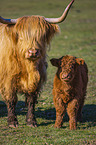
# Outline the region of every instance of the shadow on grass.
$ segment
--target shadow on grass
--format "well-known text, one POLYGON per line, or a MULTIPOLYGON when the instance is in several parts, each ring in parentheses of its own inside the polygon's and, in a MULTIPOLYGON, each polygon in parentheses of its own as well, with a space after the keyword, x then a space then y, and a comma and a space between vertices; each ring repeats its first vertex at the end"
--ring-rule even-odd
MULTIPOLYGON (((56 114, 55 108, 52 108, 44 110, 43 108, 37 108, 35 112, 36 116, 36 118, 41 118, 46 120, 50 120, 49 124, 47 121, 46 123, 46 121, 39 125, 45 126, 44 125, 52 124, 51 123, 53 124, 54 122, 55 124, 56 114)), ((92 126, 96 126, 96 105, 92 104, 87 104, 89 105, 84 105, 83 109, 82 113, 83 111, 83 123, 88 122, 92 123, 89 125, 92 126)), ((27 111, 27 108, 25 106, 25 102, 21 101, 18 101, 16 108, 16 111, 17 115, 26 115, 27 111)), ((0 117, 4 117, 7 116, 7 108, 5 103, 1 101, 0 102, 0 117)), ((64 117, 64 122, 68 122, 69 120, 67 113, 66 113, 64 117)))
POLYGON ((7 116, 7 108, 6 104, 2 101, 0 101, 0 117, 4 117, 7 116))

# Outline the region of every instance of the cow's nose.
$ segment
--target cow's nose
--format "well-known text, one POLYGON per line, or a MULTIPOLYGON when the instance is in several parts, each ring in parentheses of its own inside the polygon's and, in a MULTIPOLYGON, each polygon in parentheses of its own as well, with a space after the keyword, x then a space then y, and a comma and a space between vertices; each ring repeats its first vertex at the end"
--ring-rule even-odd
POLYGON ((67 78, 68 74, 63 73, 62 75, 62 79, 63 79, 67 78))
POLYGON ((37 56, 39 54, 39 50, 37 49, 33 49, 29 50, 29 55, 32 56, 37 56))

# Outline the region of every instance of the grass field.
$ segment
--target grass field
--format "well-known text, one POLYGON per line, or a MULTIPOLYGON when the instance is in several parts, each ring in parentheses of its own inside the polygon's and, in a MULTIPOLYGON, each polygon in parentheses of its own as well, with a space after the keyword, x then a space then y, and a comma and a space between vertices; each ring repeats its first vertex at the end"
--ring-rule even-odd
MULTIPOLYGON (((28 144, 35 145, 92 145, 96 145, 96 0, 75 0, 75 1, 66 19, 67 20, 59 25, 61 29, 61 33, 53 39, 51 45, 51 49, 48 53, 48 62, 49 66, 47 72, 48 76, 46 84, 43 91, 38 99, 38 103, 36 106, 36 115, 38 126, 37 128, 31 128, 27 126, 25 121, 27 109, 26 107, 23 111, 24 105, 24 95, 18 94, 18 103, 16 107, 16 111, 19 123, 19 127, 14 129, 7 126, 7 113, 6 106, 1 97, 0 98, 0 145, 30 145, 28 144), (69 125, 67 113, 66 116, 65 114, 63 127, 59 129, 54 129, 55 117, 55 110, 53 102, 52 90, 53 78, 57 69, 51 65, 49 60, 54 57, 58 58, 65 54, 73 55, 77 57, 82 57, 88 65, 89 75, 89 80, 87 90, 87 94, 85 104, 83 110, 83 123, 78 123, 77 130, 73 131, 69 131, 69 125)), ((17 18, 26 15, 41 15, 47 17, 59 17, 67 5, 71 0, 14 0, 0 0, 0 15, 6 18, 17 18)))

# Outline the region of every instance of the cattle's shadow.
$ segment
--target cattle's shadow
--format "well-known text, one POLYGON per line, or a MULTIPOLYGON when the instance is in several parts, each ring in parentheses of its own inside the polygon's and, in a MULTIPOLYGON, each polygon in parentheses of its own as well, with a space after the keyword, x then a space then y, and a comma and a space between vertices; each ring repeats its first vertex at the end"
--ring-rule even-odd
MULTIPOLYGON (((41 123, 40 126, 47 126, 49 124, 54 124, 55 122, 56 117, 56 113, 55 108, 45 109, 44 111, 43 107, 41 108, 36 108, 35 115, 36 113, 36 118, 41 118, 47 120, 51 120, 47 122, 47 121, 41 123)), ((89 105, 84 105, 83 109, 82 113, 83 111, 83 122, 81 123, 89 122, 89 127, 92 126, 96 126, 96 105, 92 104, 87 104, 89 105)), ((25 106, 25 102, 21 101, 18 101, 16 108, 16 114, 19 115, 26 115, 27 111, 27 108, 25 106)), ((1 101, 0 102, 0 117, 4 117, 7 116, 7 108, 5 103, 1 101)), ((66 113, 64 117, 64 122, 68 122, 69 120, 67 113, 66 113)))
MULTIPOLYGON (((25 107, 25 102, 21 101, 18 101, 17 105, 16 106, 16 114, 19 115, 25 115, 26 114, 25 107)), ((0 101, 0 117, 4 117, 7 116, 7 108, 6 104, 2 101, 0 101)))
MULTIPOLYGON (((87 127, 96 126, 96 105, 92 104, 87 104, 89 105, 84 105, 82 112, 83 116, 83 119, 82 124, 86 123, 87 121, 87 124, 88 122, 87 127)), ((43 118, 43 119, 52 121, 53 120, 52 124, 53 123, 55 123, 56 115, 56 113, 55 108, 45 109, 47 110, 41 111, 42 108, 37 111, 36 112, 36 116, 39 117, 43 118)), ((69 118, 67 114, 68 113, 65 113, 64 120, 64 122, 69 122, 69 118)), ((42 124, 40 124, 40 125, 44 125, 42 124)), ((44 124, 45 125, 45 122, 44 124)))
POLYGON ((6 104, 2 101, 0 101, 0 117, 8 116, 7 115, 7 108, 6 104))

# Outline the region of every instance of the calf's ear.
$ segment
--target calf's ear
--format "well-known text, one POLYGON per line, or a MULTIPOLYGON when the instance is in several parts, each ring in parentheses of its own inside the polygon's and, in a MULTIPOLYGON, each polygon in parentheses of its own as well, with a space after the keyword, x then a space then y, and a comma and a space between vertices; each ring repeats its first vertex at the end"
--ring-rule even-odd
POLYGON ((81 58, 76 58, 76 63, 80 65, 84 65, 84 60, 81 58))
POLYGON ((59 59, 56 59, 54 58, 50 60, 51 64, 54 66, 58 67, 59 65, 59 59))

